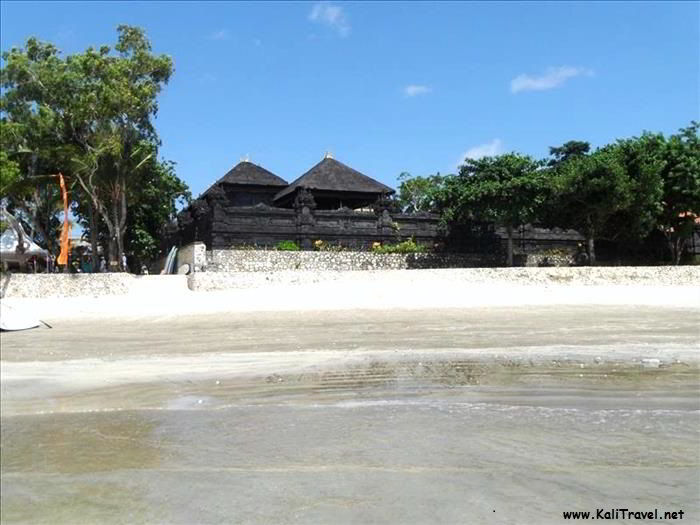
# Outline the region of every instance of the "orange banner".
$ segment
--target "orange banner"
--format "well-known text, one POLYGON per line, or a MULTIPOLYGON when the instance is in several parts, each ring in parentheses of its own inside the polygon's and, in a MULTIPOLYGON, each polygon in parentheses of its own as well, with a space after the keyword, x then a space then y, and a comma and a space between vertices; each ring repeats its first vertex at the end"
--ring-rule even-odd
POLYGON ((69 209, 67 191, 65 185, 64 179, 61 173, 59 173, 59 181, 64 207, 64 220, 60 237, 60 253, 57 260, 57 264, 62 265, 67 264, 71 247, 70 244, 71 224, 68 219, 69 209))

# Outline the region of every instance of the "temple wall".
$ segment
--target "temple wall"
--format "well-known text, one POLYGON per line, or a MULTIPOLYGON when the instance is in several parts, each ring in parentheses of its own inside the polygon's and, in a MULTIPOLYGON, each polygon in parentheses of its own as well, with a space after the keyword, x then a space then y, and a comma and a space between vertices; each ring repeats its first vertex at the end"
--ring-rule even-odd
MULTIPOLYGON (((438 268, 504 265, 507 241, 506 231, 491 224, 472 223, 453 227, 446 236, 440 228, 439 215, 426 213, 411 214, 352 210, 347 208, 332 210, 315 210, 313 200, 296 202, 294 210, 260 204, 253 206, 232 206, 227 200, 215 199, 180 216, 177 236, 165 239, 164 254, 171 245, 182 247, 178 265, 187 263, 199 273, 204 267, 219 268, 223 271, 264 271, 275 268, 294 270, 305 267, 335 270, 351 269, 438 268), (455 255, 421 255, 409 260, 406 255, 396 255, 382 259, 369 252, 373 243, 393 244, 411 239, 433 251, 455 255), (320 255, 294 255, 276 252, 253 255, 250 250, 271 250, 284 241, 293 241, 305 252, 311 252, 318 240, 326 246, 339 248, 338 252, 324 252, 320 255), (200 253, 196 263, 189 246, 197 242, 204 243, 209 254, 204 262, 200 253), (247 252, 247 256, 233 255, 237 250, 247 252), (349 255, 347 249, 363 253, 349 255)), ((516 229, 514 237, 515 264, 521 266, 570 266, 578 243, 585 239, 574 230, 548 229, 527 225, 516 229)))
POLYGON ((420 244, 432 246, 438 236, 438 217, 432 214, 416 215, 361 212, 348 209, 332 210, 311 210, 307 208, 296 210, 262 206, 248 207, 217 207, 212 215, 211 242, 209 248, 218 249, 247 246, 271 247, 282 241, 294 241, 308 250, 316 240, 349 248, 361 249, 370 247, 373 242, 394 242, 411 238, 420 244))
POLYGON ((491 257, 479 254, 469 255, 437 254, 420 253, 416 254, 378 254, 370 252, 351 251, 345 252, 300 252, 265 250, 213 250, 207 253, 206 272, 265 272, 285 270, 320 271, 396 270, 400 269, 455 268, 495 266, 503 263, 502 257, 491 257))

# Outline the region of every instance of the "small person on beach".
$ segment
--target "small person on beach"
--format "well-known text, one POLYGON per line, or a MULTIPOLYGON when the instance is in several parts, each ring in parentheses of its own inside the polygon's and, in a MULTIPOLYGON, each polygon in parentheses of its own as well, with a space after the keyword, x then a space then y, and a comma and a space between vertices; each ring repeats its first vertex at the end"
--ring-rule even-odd
POLYGON ((100 264, 99 269, 100 273, 106 273, 107 271, 107 265, 104 256, 101 256, 100 260, 100 264))
POLYGON ((582 243, 578 243, 577 247, 577 251, 574 257, 574 261, 577 266, 584 266, 588 265, 589 259, 588 255, 582 243))

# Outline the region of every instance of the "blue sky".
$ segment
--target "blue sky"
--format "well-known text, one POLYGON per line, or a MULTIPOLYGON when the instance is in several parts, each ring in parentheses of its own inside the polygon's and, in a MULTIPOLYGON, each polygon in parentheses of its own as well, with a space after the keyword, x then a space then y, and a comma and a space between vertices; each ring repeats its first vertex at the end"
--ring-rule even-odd
POLYGON ((155 52, 172 55, 176 71, 161 97, 156 125, 163 142, 161 156, 177 162, 179 174, 197 195, 245 156, 291 182, 317 162, 328 149, 343 162, 393 187, 403 170, 416 175, 453 172, 464 156, 516 151, 543 158, 551 147, 572 139, 589 141, 595 146, 647 130, 671 133, 700 117, 700 4, 692 2, 401 3, 308 2, 253 3, 123 2, 1 2, 1 49, 22 45, 30 35, 54 43, 67 54, 116 41, 116 25, 123 23, 145 27, 155 52))

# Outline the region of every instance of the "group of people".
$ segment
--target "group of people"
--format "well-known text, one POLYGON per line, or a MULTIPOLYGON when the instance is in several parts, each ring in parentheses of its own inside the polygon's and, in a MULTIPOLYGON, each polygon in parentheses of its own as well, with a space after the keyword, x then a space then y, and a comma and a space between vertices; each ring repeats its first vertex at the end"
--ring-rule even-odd
MULTIPOLYGON (((129 274, 129 269, 126 254, 122 253, 120 258, 121 266, 120 270, 129 274)), ((108 273, 108 266, 106 260, 104 256, 100 256, 99 273, 108 273)))
MULTIPOLYGON (((97 272, 93 271, 92 260, 91 256, 88 254, 83 254, 79 260, 75 260, 71 263, 72 271, 76 273, 108 273, 109 267, 104 255, 100 255, 97 272)), ((126 255, 122 252, 120 259, 121 264, 119 270, 128 273, 130 272, 126 255)), ((53 272, 57 273, 61 273, 62 265, 58 264, 56 256, 53 261, 53 272)), ((145 265, 142 269, 142 273, 149 273, 145 265)))

